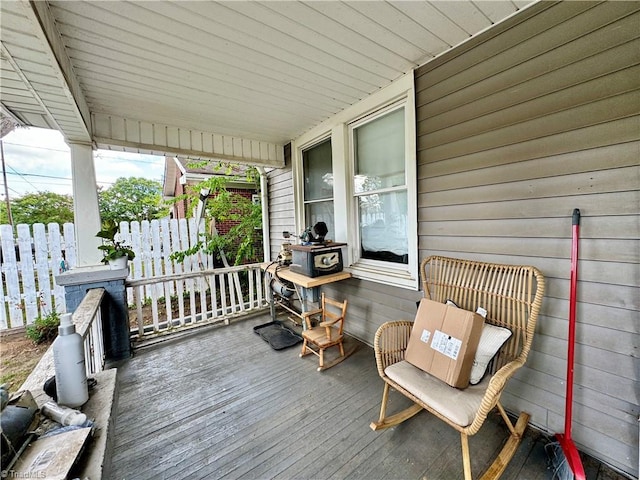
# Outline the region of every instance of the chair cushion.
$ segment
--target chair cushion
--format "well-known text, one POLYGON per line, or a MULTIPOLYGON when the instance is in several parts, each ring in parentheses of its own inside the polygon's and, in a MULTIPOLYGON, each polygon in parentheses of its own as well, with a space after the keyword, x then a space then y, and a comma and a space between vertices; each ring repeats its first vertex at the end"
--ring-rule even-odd
POLYGON ((512 333, 509 329, 485 323, 483 328, 471 371, 470 378, 470 384, 473 385, 477 384, 481 381, 485 374, 489 364, 498 351, 507 340, 511 337, 512 333))
POLYGON ((444 382, 403 360, 387 367, 384 372, 390 379, 420 399, 423 403, 444 416, 457 425, 464 427, 472 422, 479 407, 490 380, 489 376, 479 384, 470 386, 462 390, 450 386, 444 382))

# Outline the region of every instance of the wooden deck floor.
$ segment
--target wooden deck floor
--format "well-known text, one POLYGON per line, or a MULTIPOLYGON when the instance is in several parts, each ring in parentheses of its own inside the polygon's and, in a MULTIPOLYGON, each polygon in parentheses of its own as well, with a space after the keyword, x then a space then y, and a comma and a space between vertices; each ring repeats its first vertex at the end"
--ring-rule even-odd
MULTIPOLYGON (((152 479, 455 479, 463 477, 458 433, 425 412, 395 428, 373 433, 368 424, 377 418, 383 385, 377 374, 372 349, 350 338, 350 346, 358 348, 347 360, 324 372, 316 372, 317 359, 314 355, 298 358, 299 346, 277 352, 253 332, 253 327, 270 321, 268 315, 234 322, 231 326, 214 327, 138 350, 134 358, 119 365, 119 398, 111 478, 119 480, 152 479)), ((502 479, 550 479, 544 447, 549 439, 528 429, 527 435, 502 479)), ((475 477, 484 470, 507 435, 496 414, 470 442, 475 477)), ((603 478, 600 465, 593 463, 587 465, 589 479, 603 478)), ((390 409, 406 405, 399 395, 392 393, 390 409)))

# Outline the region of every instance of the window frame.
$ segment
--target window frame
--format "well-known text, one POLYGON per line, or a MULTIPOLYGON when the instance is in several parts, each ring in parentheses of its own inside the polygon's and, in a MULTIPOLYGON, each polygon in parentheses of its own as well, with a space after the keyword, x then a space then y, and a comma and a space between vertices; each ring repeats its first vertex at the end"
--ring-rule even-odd
MULTIPOLYGON (((302 177, 302 187, 301 192, 302 204, 301 208, 304 221, 302 229, 313 226, 311 222, 306 217, 307 206, 317 204, 330 203, 335 212, 334 202, 335 194, 334 192, 331 197, 309 200, 305 200, 304 164, 304 152, 314 148, 328 141, 331 146, 331 135, 326 135, 319 139, 318 139, 310 144, 303 146, 300 150, 302 162, 302 168, 300 169, 302 177)), ((326 238, 333 238, 333 229, 329 233, 330 237, 326 238)), ((333 161, 332 164, 332 169, 331 173, 333 174, 333 161)))
POLYGON ((296 228, 301 231, 304 227, 304 200, 303 195, 304 179, 302 151, 330 138, 332 147, 332 163, 334 182, 334 203, 335 241, 346 242, 345 270, 350 271, 355 278, 413 290, 419 290, 418 259, 418 231, 415 103, 414 80, 412 71, 405 76, 336 115, 292 142, 293 169, 296 228), (359 223, 357 204, 358 198, 355 194, 353 185, 354 163, 352 128, 375 119, 404 106, 405 128, 405 186, 407 194, 407 218, 408 264, 403 264, 360 258, 359 223))
MULTIPOLYGON (((404 101, 397 102, 348 124, 349 158, 351 168, 354 173, 351 185, 352 190, 351 207, 353 211, 354 224, 355 226, 353 235, 354 239, 354 247, 352 251, 353 257, 353 264, 357 265, 361 264, 374 268, 398 270, 402 271, 407 269, 407 264, 401 264, 397 262, 392 262, 363 258, 361 248, 362 241, 360 220, 359 203, 359 198, 374 194, 383 195, 387 193, 404 192, 408 196, 408 183, 406 163, 406 132, 405 135, 405 158, 403 175, 404 179, 402 185, 384 187, 370 191, 356 192, 354 183, 356 167, 356 150, 355 131, 359 128, 401 109, 404 111, 404 127, 406 127, 406 106, 404 101)), ((407 249, 409 250, 410 242, 407 237, 407 249)), ((408 256, 408 263, 412 262, 410 253, 408 256)), ((407 211, 407 219, 409 219, 409 214, 407 211)))
MULTIPOLYGON (((295 222, 297 235, 301 234, 304 229, 308 226, 305 209, 307 202, 304 197, 304 171, 303 152, 324 142, 330 139, 332 146, 332 167, 334 171, 334 190, 333 195, 334 211, 335 216, 335 166, 333 162, 333 140, 330 130, 312 138, 292 148, 293 167, 293 179, 295 222)), ((292 147, 294 146, 292 141, 292 147)))

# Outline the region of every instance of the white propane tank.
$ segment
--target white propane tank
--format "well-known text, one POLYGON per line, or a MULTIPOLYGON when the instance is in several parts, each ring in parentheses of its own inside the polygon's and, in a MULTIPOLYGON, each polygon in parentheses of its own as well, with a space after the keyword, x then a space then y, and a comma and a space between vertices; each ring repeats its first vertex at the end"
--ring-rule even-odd
POLYGON ((81 336, 75 330, 71 313, 62 314, 58 334, 53 344, 53 350, 57 397, 57 404, 74 408, 82 406, 88 399, 88 393, 83 342, 81 336))

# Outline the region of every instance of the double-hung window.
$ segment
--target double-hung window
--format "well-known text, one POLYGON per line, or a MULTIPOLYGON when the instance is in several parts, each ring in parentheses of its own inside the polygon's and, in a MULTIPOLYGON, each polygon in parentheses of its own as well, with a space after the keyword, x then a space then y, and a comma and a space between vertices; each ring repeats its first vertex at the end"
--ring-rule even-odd
POLYGON ((294 141, 297 194, 296 213, 299 227, 313 226, 318 221, 326 222, 329 230, 327 238, 348 243, 345 265, 356 278, 412 289, 418 289, 417 206, 415 106, 412 75, 407 75, 387 88, 348 108, 294 141))
POLYGON ((358 247, 356 260, 374 260, 408 265, 409 252, 408 229, 407 185, 405 162, 405 116, 404 105, 389 112, 369 118, 350 126, 354 171, 353 183, 354 205, 358 229, 354 236, 357 240, 358 247))

